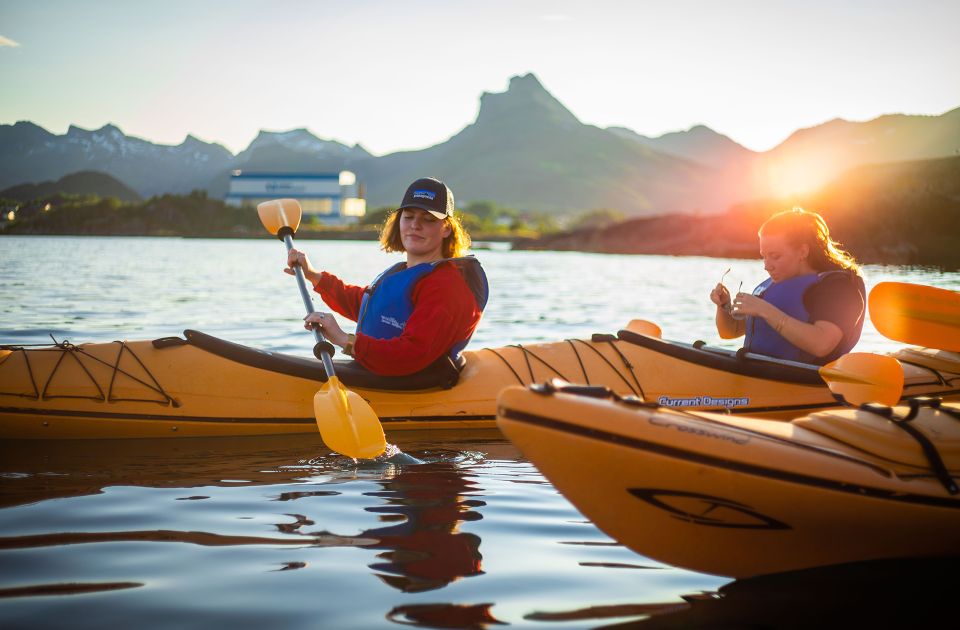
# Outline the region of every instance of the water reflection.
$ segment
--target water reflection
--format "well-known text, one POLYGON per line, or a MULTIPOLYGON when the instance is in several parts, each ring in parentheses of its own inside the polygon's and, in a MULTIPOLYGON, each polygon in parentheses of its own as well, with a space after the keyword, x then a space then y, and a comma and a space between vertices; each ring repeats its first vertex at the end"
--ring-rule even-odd
POLYGON ((537 612, 526 615, 526 619, 540 621, 598 620, 628 616, 640 616, 644 618, 625 622, 594 626, 606 630, 657 630, 681 628, 811 628, 827 624, 834 627, 934 627, 954 614, 952 579, 959 559, 935 558, 874 561, 811 569, 734 581, 713 592, 701 592, 681 596, 684 601, 600 607, 548 613, 537 612))
POLYGON ((494 605, 489 603, 470 605, 446 604, 415 604, 395 607, 387 615, 387 619, 399 624, 430 628, 453 628, 465 630, 482 630, 492 625, 510 625, 495 618, 489 609, 494 605))
MULTIPOLYGON (((96 440, 30 441, 0 440, 0 509, 58 498, 99 494, 105 487, 119 485, 184 488, 210 486, 262 485, 297 481, 304 476, 304 468, 293 464, 303 461, 304 455, 328 451, 318 436, 305 435, 296 437, 280 436, 230 438, 196 438, 172 440, 96 440)), ((180 500, 204 500, 206 495, 186 495, 180 500)))
MULTIPOLYGON (((205 547, 277 546, 292 547, 353 547, 377 550, 377 561, 368 566, 380 580, 403 593, 414 593, 438 589, 460 578, 481 575, 480 537, 460 530, 461 523, 482 519, 479 508, 487 504, 475 496, 484 491, 463 472, 485 456, 481 452, 444 450, 425 453, 426 464, 400 465, 391 460, 365 462, 355 467, 349 459, 330 453, 318 438, 299 437, 194 439, 173 441, 137 440, 42 442, 0 441, 0 508, 26 507, 57 499, 101 494, 117 486, 185 489, 172 501, 203 504, 224 496, 216 489, 243 486, 278 486, 279 492, 268 495, 270 501, 287 505, 284 522, 272 521, 275 533, 211 529, 190 521, 184 529, 160 526, 153 530, 136 526, 158 519, 117 521, 106 532, 73 529, 0 535, 0 550, 23 550, 118 542, 183 543, 205 547), (316 524, 326 510, 317 511, 316 499, 335 498, 345 493, 337 487, 357 480, 379 484, 381 490, 362 493, 368 498, 364 512, 376 514, 381 526, 367 528, 358 535, 338 535, 316 524), (304 455, 319 452, 320 456, 304 459, 304 455), (205 488, 199 493, 189 488, 205 488)), ((56 594, 55 584, 35 584, 27 589, 0 590, 0 596, 56 594)), ((80 592, 121 588, 113 584, 76 584, 80 592)), ((287 562, 272 570, 289 571, 307 567, 305 562, 287 562)), ((483 607, 455 607, 457 618, 483 607)), ((410 609, 401 614, 410 619, 431 613, 410 609)), ((163 524, 178 525, 175 517, 163 524)))
POLYGON ((379 521, 394 524, 366 530, 360 535, 365 538, 375 538, 380 541, 368 548, 385 550, 377 555, 379 561, 369 565, 385 583, 401 591, 409 593, 439 589, 458 579, 482 574, 479 536, 458 530, 461 522, 481 520, 482 515, 474 509, 484 506, 486 502, 469 497, 483 490, 466 478, 457 464, 439 462, 400 468, 396 476, 381 483, 384 491, 368 494, 385 499, 387 505, 365 508, 369 512, 379 514, 379 521))

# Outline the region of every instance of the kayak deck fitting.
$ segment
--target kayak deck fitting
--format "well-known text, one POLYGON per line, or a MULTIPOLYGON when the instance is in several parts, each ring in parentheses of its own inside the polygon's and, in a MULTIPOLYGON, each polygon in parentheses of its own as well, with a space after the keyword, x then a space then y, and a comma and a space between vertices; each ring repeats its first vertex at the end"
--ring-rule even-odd
MULTIPOLYGON (((138 438, 315 433, 312 398, 326 377, 319 360, 248 347, 188 329, 182 337, 74 345, 67 341, 44 347, 0 346, 0 438, 138 438)), ((702 409, 782 419, 839 405, 819 377, 817 367, 695 344, 668 341, 623 330, 616 335, 598 334, 591 338, 468 350, 459 371, 448 365, 406 377, 374 376, 353 361, 335 361, 341 382, 369 402, 388 432, 415 429, 495 429, 496 396, 505 386, 538 384, 554 378, 607 387, 620 394, 637 396, 666 407, 702 409)), ((905 397, 921 395, 960 396, 960 354, 909 347, 894 354, 904 363, 905 397)))

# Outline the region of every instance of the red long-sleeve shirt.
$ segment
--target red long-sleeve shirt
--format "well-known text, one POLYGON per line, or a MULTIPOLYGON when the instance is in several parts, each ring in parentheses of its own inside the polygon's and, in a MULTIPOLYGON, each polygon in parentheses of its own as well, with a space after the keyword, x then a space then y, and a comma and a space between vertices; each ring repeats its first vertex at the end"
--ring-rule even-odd
MULTIPOLYGON (((481 314, 473 294, 458 268, 451 263, 444 263, 415 283, 411 296, 414 308, 401 334, 391 339, 378 339, 365 334, 357 334, 353 350, 354 358, 367 369, 380 375, 393 376, 410 374, 425 368, 449 351, 458 342, 471 336, 480 320, 481 314)), ((357 322, 362 297, 366 287, 346 284, 334 275, 323 271, 314 288, 332 310, 357 322)))

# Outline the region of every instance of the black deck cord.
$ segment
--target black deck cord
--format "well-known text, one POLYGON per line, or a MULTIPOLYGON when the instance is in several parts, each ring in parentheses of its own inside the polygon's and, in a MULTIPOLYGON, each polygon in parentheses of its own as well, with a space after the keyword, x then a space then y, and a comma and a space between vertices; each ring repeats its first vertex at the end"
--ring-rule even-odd
POLYGON ((926 406, 914 400, 909 400, 910 410, 906 416, 899 417, 894 414, 891 407, 874 403, 867 403, 860 406, 861 410, 886 418, 902 429, 919 443, 935 475, 950 495, 956 495, 960 490, 950 474, 936 448, 926 435, 910 424, 916 417, 921 407, 926 406))
POLYGON ((530 360, 530 356, 537 360, 560 377, 562 379, 566 381, 569 380, 565 375, 549 363, 530 350, 519 344, 510 346, 520 349, 525 359, 530 375, 531 383, 535 380, 533 369, 530 360))
POLYGON ((943 376, 938 369, 920 363, 899 359, 898 360, 900 363, 924 369, 933 373, 941 386, 945 386, 949 385, 948 381, 943 376))
POLYGON ((601 399, 609 399, 632 406, 655 409, 659 407, 656 403, 649 403, 636 396, 629 395, 623 396, 605 386, 576 385, 564 382, 549 381, 545 383, 530 385, 529 390, 535 393, 549 395, 556 393, 561 393, 601 399))
MULTIPOLYGON (((112 391, 113 380, 118 372, 126 376, 163 396, 165 401, 142 399, 112 399, 105 395, 99 385, 86 367, 75 355, 74 358, 88 376, 100 394, 99 398, 92 396, 52 396, 48 398, 76 398, 102 401, 147 402, 162 404, 168 404, 174 407, 179 407, 180 403, 164 391, 163 387, 158 382, 156 378, 134 352, 121 341, 113 342, 121 344, 121 350, 118 355, 116 364, 112 364, 87 353, 81 348, 66 341, 58 342, 54 339, 55 344, 62 352, 40 396, 47 399, 46 389, 60 365, 66 352, 82 354, 91 360, 111 368, 113 372, 111 379, 110 391, 112 391), (150 384, 119 368, 119 358, 125 348, 151 379, 155 385, 150 384)), ((33 379, 32 370, 30 379, 33 379)))
POLYGON ((956 420, 960 420, 960 410, 942 406, 942 399, 937 397, 927 396, 918 396, 907 400, 912 404, 915 403, 918 407, 928 407, 936 410, 956 420))
MULTIPOLYGON (((579 341, 598 354, 608 365, 626 384, 636 395, 638 393, 609 360, 605 357, 594 347, 580 339, 568 340, 566 340, 570 345, 578 361, 588 385, 589 385, 589 379, 587 371, 579 354, 573 342, 579 341)), ((521 349, 526 362, 530 376, 531 384, 534 380, 534 376, 532 366, 529 360, 529 355, 535 358, 563 379, 568 380, 562 373, 543 359, 531 351, 521 345, 508 346, 521 349)), ((499 358, 508 368, 513 373, 519 384, 526 385, 519 374, 507 360, 499 353, 495 350, 490 348, 484 348, 499 358)))
POLYGON ((518 344, 512 347, 518 348, 521 352, 524 359, 530 375, 530 381, 534 382, 535 379, 533 369, 528 355, 522 345, 518 344))
POLYGON ((108 400, 117 402, 121 401, 138 402, 160 402, 143 399, 112 399, 112 391, 116 376, 118 372, 125 375, 160 394, 166 399, 167 403, 176 408, 180 406, 179 402, 165 392, 163 388, 149 369, 126 344, 124 341, 118 341, 114 343, 120 343, 120 349, 117 355, 115 364, 113 366, 113 372, 108 392, 108 400), (147 383, 120 369, 119 364, 125 349, 141 367, 154 383, 154 387, 147 383))
POLYGON ((582 360, 572 340, 568 339, 564 341, 566 341, 570 346, 573 352, 577 359, 582 371, 586 385, 590 385, 589 377, 582 360))
POLYGON ((58 398, 74 398, 106 401, 107 399, 102 389, 85 365, 77 358, 75 353, 84 353, 81 349, 65 341, 61 344, 58 344, 62 351, 41 392, 41 399, 58 398), (47 396, 47 390, 63 361, 66 356, 71 356, 86 374, 96 388, 100 395, 100 398, 89 396, 63 395, 47 396))
POLYGON ((609 359, 602 354, 599 350, 589 343, 580 339, 576 339, 572 341, 577 341, 593 351, 611 368, 611 370, 621 378, 629 389, 633 392, 634 395, 641 396, 641 393, 634 388, 634 387, 618 370, 609 359))
MULTIPOLYGON (((14 352, 19 350, 23 355, 28 374, 34 394, 31 396, 27 394, 12 394, 36 400, 41 400, 41 392, 38 387, 36 379, 30 363, 29 356, 25 349, 27 347, 41 346, 45 348, 50 344, 22 344, 20 345, 0 345, 0 349, 8 349, 14 352)), ((74 346, 69 346, 68 342, 59 342, 50 334, 55 346, 62 350, 66 350, 74 346)), ((46 390, 46 384, 43 389, 46 390)))
POLYGON ((634 380, 639 391, 639 395, 644 401, 646 399, 645 393, 638 379, 631 363, 615 344, 615 340, 609 340, 608 342, 613 350, 618 354, 634 380))
POLYGON ((508 361, 495 350, 490 348, 485 348, 499 358, 508 368, 513 374, 517 380, 520 385, 525 385, 525 384, 519 374, 508 361))
POLYGON ((28 373, 34 392, 34 399, 39 401, 40 397, 40 391, 37 385, 35 377, 29 359, 27 352, 22 348, 21 348, 27 368, 28 373))

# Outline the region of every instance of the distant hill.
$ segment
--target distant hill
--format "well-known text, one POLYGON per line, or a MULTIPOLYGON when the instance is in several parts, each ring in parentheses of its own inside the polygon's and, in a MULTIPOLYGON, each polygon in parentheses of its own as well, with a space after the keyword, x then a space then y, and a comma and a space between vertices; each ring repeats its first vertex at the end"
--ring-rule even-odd
POLYGON ((0 225, 0 234, 131 236, 173 236, 258 237, 265 234, 256 213, 247 209, 228 206, 221 200, 208 198, 205 193, 197 191, 186 195, 170 195, 156 196, 141 202, 123 203, 112 198, 88 199, 54 196, 24 203, 16 212, 16 221, 0 225))
POLYGON ((638 142, 655 150, 680 157, 718 169, 723 169, 742 164, 755 158, 757 154, 737 143, 728 137, 718 133, 703 125, 697 125, 685 131, 670 132, 658 137, 649 137, 622 127, 609 127, 607 130, 621 137, 638 142))
POLYGON ((71 195, 94 195, 104 198, 112 197, 127 202, 141 201, 141 197, 133 190, 115 178, 107 174, 94 171, 84 171, 64 176, 56 181, 49 181, 36 184, 22 184, 0 191, 0 198, 14 199, 20 201, 28 201, 56 195, 60 193, 71 195))
POLYGON ((836 120, 798 131, 769 152, 755 153, 703 125, 651 138, 617 126, 606 129, 584 124, 545 89, 533 74, 513 77, 506 92, 482 94, 477 118, 445 142, 420 150, 373 156, 363 148, 317 137, 305 129, 262 131, 245 150, 234 156, 226 148, 188 136, 179 146, 161 145, 127 135, 111 124, 93 131, 71 126, 65 135, 55 135, 28 121, 0 127, 0 188, 53 180, 78 171, 97 170, 119 179, 143 197, 201 189, 218 199, 225 195, 233 169, 273 172, 334 172, 345 168, 356 172, 367 190, 368 206, 394 205, 410 181, 426 174, 446 179, 460 202, 488 200, 514 208, 564 213, 606 208, 636 216, 670 213, 719 213, 734 203, 817 190, 850 169, 861 165, 954 156, 960 151, 960 108, 938 116, 887 115, 864 123, 836 120))
POLYGON ((810 192, 822 187, 849 169, 862 165, 928 159, 960 155, 960 107, 938 116, 887 115, 865 122, 854 122, 838 119, 810 128, 797 131, 778 146, 757 157, 747 184, 758 197, 780 194, 786 188, 801 192, 810 192))
POLYGON ((419 175, 433 175, 448 182, 459 201, 490 199, 523 210, 569 211, 612 207, 633 215, 693 210, 699 208, 710 188, 711 170, 693 162, 659 152, 605 130, 582 123, 544 88, 534 75, 512 78, 506 93, 483 93, 477 120, 444 143, 422 150, 390 154, 356 167, 368 185, 367 192, 371 205, 396 204, 407 184, 419 175))
POLYGON ((864 263, 931 265, 960 270, 960 157, 938 159, 863 166, 852 169, 817 192, 788 199, 769 199, 736 205, 724 214, 709 216, 672 215, 628 220, 598 229, 588 229, 558 234, 527 243, 524 247, 535 249, 570 250, 612 253, 693 255, 747 258, 757 258, 757 228, 772 214, 796 205, 822 213, 827 221, 833 237, 864 263))

